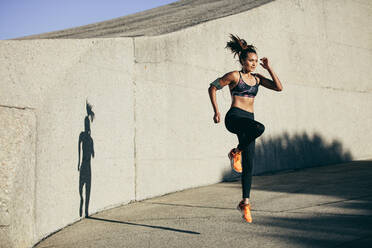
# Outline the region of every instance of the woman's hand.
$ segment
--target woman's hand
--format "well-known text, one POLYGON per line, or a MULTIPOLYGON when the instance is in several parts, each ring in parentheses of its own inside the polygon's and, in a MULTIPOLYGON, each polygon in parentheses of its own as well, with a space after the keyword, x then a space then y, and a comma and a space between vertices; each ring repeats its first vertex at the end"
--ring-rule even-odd
POLYGON ((260 60, 264 63, 260 63, 261 66, 266 69, 269 69, 270 67, 268 59, 265 57, 261 58, 260 60))
POLYGON ((214 118, 213 118, 215 123, 219 123, 220 121, 220 114, 218 111, 216 114, 215 112, 214 118))

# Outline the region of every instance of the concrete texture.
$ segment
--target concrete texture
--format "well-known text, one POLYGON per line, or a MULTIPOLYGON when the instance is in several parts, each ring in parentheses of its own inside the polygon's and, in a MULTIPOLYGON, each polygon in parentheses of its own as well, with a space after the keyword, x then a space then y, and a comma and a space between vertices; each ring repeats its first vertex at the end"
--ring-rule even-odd
MULTIPOLYGON (((103 210, 181 190, 233 180, 240 175, 231 172, 226 153, 237 144, 237 137, 226 130, 222 120, 217 126, 213 121, 213 113, 207 91, 209 83, 229 71, 240 69, 240 65, 225 48, 229 33, 236 34, 257 46, 259 58, 267 57, 283 84, 284 90, 278 93, 260 87, 255 105, 255 118, 266 126, 265 133, 257 141, 254 174, 296 168, 301 168, 371 158, 372 123, 371 38, 367 23, 371 22, 369 1, 351 1, 277 0, 249 10, 162 35, 125 38, 57 39, 14 40, 0 41, 0 105, 6 108, 32 109, 36 117, 35 188, 33 209, 35 222, 28 223, 27 215, 21 222, 35 227, 22 238, 33 244, 53 232, 80 219, 79 172, 77 168, 79 134, 83 131, 86 114, 86 100, 93 105, 95 119, 90 124, 95 156, 91 161, 91 184, 89 215, 103 210)), ((217 92, 219 108, 223 118, 232 102, 227 88, 217 92)), ((12 235, 2 231, 0 243, 12 235)), ((18 190, 28 192, 27 185, 20 184, 18 190)), ((9 137, 3 134, 1 144, 6 144, 9 137)), ((12 120, 12 113, 6 113, 3 118, 12 120)), ((267 72, 260 68, 256 71, 269 77, 267 72)), ((17 247, 12 243, 7 247, 17 247)), ((17 168, 23 165, 14 163, 17 168)))
POLYGON ((176 2, 166 5, 144 11, 106 21, 94 23, 87 25, 51 32, 15 38, 20 40, 29 39, 54 39, 77 38, 116 37, 153 36, 173 32, 179 30, 212 20, 244 12, 272 1, 274 0, 185 0, 181 0, 176 2))
POLYGON ((26 109, 11 108, 0 106, 0 168, 0 247, 31 247, 34 243, 35 227, 35 183, 37 180, 35 171, 36 159, 36 117, 33 109, 25 108, 26 109))
POLYGON ((372 167, 372 161, 361 161, 351 163, 311 168, 253 177, 251 196, 253 223, 245 223, 236 208, 241 196, 241 181, 220 183, 186 190, 108 210, 92 216, 63 229, 37 244, 34 248, 59 247, 69 248, 76 247, 84 248, 89 247, 205 247, 312 247, 371 247, 372 243, 372 167))

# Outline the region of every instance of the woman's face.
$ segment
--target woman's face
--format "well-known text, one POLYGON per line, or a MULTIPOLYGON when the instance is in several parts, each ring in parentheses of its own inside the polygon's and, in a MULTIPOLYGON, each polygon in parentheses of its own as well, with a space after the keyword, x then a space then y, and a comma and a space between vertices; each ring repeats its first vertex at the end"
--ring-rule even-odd
POLYGON ((258 63, 258 58, 256 54, 256 53, 251 52, 247 54, 247 58, 243 61, 243 67, 248 71, 254 71, 258 63))

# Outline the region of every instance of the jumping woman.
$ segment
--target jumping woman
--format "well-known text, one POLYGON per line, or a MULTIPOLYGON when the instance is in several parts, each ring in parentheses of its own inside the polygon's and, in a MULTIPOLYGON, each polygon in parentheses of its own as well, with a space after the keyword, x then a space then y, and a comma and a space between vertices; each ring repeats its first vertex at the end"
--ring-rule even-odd
POLYGON ((229 48, 234 54, 234 59, 237 53, 242 67, 240 71, 232 71, 227 73, 210 84, 208 91, 215 114, 213 118, 215 123, 220 123, 220 114, 216 100, 216 90, 221 90, 224 86, 229 85, 230 92, 232 99, 232 104, 225 116, 224 122, 228 131, 237 135, 239 144, 228 153, 232 169, 241 173, 242 193, 243 198, 239 203, 237 208, 242 214, 242 218, 247 222, 252 223, 251 209, 251 205, 249 201, 252 177, 252 172, 255 148, 255 139, 262 135, 265 129, 263 124, 254 120, 254 98, 258 91, 258 87, 261 85, 269 89, 276 91, 282 91, 282 84, 270 65, 268 59, 264 57, 260 59, 261 61, 260 65, 270 73, 272 80, 269 79, 258 73, 253 73, 258 63, 258 58, 255 47, 247 44, 245 40, 230 34, 231 40, 227 44, 225 48, 229 48))

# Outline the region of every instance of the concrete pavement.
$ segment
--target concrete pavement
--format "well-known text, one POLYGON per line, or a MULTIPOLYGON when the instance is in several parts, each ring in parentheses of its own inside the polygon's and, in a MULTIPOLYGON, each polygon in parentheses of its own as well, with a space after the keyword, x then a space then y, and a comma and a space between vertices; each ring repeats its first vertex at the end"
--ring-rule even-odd
POLYGON ((241 181, 220 183, 208 186, 190 189, 130 204, 95 214, 61 230, 37 244, 36 248, 57 247, 222 247, 342 247, 372 247, 372 161, 357 161, 349 163, 309 168, 295 171, 286 171, 273 174, 264 174, 253 177, 251 196, 253 223, 244 223, 236 208, 241 196, 241 181))

